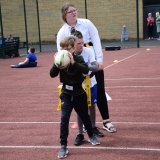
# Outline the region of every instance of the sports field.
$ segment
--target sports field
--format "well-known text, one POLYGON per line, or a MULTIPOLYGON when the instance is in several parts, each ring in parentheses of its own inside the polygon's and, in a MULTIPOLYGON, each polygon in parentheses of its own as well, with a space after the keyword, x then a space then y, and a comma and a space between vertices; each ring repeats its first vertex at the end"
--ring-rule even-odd
MULTIPOLYGON (((66 159, 71 160, 152 160, 159 160, 160 156, 160 75, 160 47, 144 47, 140 48, 131 48, 114 51, 107 51, 103 50, 104 56, 105 90, 112 100, 108 101, 109 106, 110 118, 113 123, 117 128, 117 133, 110 133, 102 129, 102 120, 97 108, 97 127, 106 135, 98 140, 102 143, 96 147, 87 142, 88 137, 85 132, 85 138, 86 142, 83 145, 76 147, 73 144, 77 134, 77 129, 72 129, 71 126, 76 120, 76 115, 73 110, 70 122, 70 133, 68 139, 68 143, 69 153, 66 159)), ((37 53, 38 63, 38 67, 34 68, 10 68, 9 64, 15 64, 24 60, 24 56, 8 59, 0 60, 0 146, 0 160, 56 160, 60 146, 59 139, 60 111, 56 111, 58 100, 58 95, 59 77, 53 79, 48 75, 53 62, 53 52, 46 52, 44 53, 37 53)))

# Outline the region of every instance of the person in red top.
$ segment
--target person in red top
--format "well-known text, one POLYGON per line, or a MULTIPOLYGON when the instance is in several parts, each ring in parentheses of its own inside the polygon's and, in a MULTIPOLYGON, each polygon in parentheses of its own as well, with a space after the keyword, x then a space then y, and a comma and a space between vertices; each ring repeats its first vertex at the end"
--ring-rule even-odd
POLYGON ((152 17, 152 13, 148 13, 147 23, 148 31, 148 36, 149 36, 148 40, 150 40, 152 38, 153 41, 153 35, 154 21, 154 17, 152 17))

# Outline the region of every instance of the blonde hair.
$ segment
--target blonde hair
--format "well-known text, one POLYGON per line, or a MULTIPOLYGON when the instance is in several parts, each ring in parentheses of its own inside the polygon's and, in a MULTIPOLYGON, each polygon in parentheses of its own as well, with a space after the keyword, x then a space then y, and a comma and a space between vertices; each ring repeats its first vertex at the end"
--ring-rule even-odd
POLYGON ((73 47, 74 47, 75 41, 76 41, 76 37, 74 36, 67 36, 69 37, 64 37, 66 38, 62 39, 60 43, 60 47, 63 49, 70 46, 73 47))
POLYGON ((156 17, 159 17, 159 12, 156 12, 156 17))
POLYGON ((152 16, 152 13, 148 13, 148 16, 152 16))

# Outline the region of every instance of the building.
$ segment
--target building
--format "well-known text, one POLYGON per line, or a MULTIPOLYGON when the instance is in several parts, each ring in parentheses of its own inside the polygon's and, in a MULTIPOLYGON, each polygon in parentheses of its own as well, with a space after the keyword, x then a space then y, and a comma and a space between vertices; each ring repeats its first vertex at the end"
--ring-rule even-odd
MULTIPOLYGON (((74 4, 78 11, 78 17, 82 18, 86 18, 86 17, 92 21, 98 29, 101 40, 114 41, 120 41, 121 38, 122 28, 125 24, 127 29, 129 40, 137 39, 137 17, 136 19, 137 9, 136 2, 138 1, 139 33, 140 40, 141 39, 147 38, 146 17, 147 19, 148 12, 152 12, 153 16, 155 16, 155 12, 160 11, 160 0, 100 0, 70 0, 70 2, 74 4), (87 6, 84 5, 86 1, 87 6)), ((63 0, 0 0, 1 6, 3 33, 4 37, 11 33, 14 36, 19 36, 21 41, 26 41, 26 33, 27 31, 28 43, 35 43, 39 42, 39 35, 40 35, 42 43, 54 43, 56 40, 55 35, 63 24, 63 22, 61 19, 61 6, 67 1, 63 0), (37 13, 37 7, 39 12, 37 13), (39 21, 37 20, 39 16, 39 21)), ((154 36, 156 36, 156 32, 154 29, 154 36)))

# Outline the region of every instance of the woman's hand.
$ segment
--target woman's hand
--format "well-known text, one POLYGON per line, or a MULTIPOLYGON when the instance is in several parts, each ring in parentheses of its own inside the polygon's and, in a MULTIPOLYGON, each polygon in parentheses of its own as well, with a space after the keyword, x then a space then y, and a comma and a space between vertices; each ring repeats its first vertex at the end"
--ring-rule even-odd
POLYGON ((101 70, 103 70, 103 62, 97 62, 98 64, 98 68, 99 72, 101 70))

